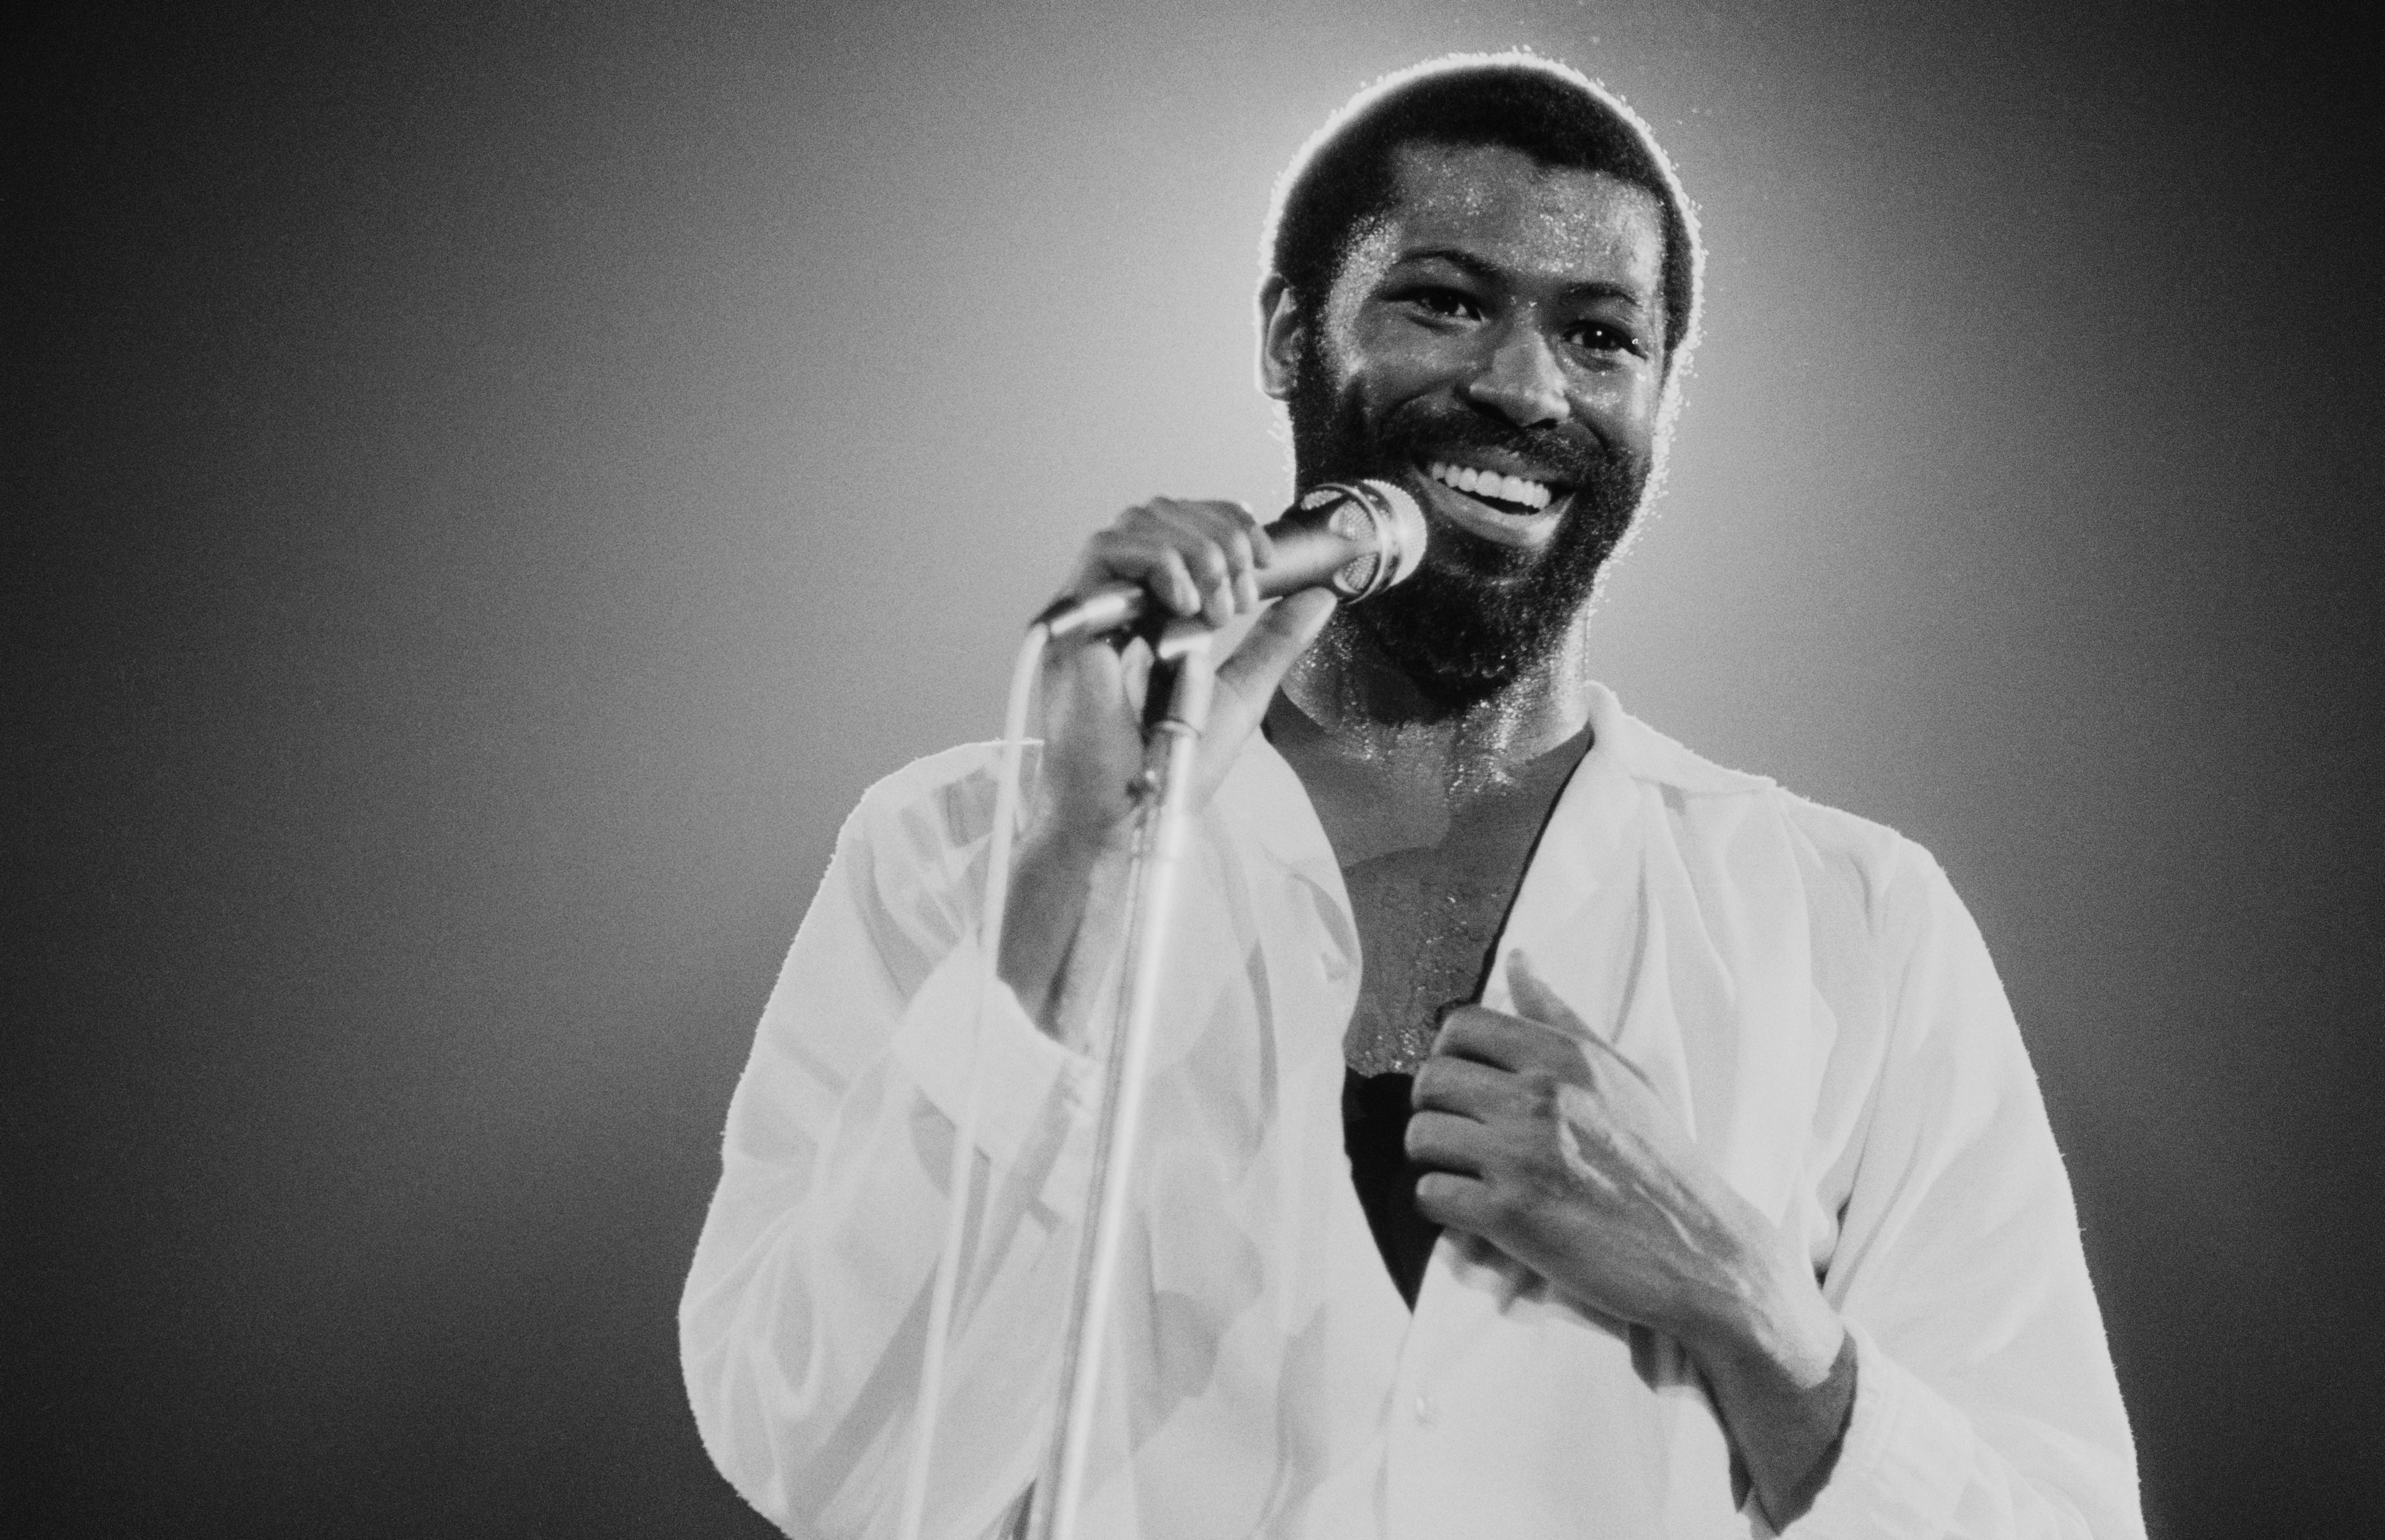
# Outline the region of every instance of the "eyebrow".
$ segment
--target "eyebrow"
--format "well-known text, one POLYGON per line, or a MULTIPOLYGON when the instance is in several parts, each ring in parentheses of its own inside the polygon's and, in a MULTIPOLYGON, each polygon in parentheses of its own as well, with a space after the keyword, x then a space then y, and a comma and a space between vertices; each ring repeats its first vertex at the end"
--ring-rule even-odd
MULTIPOLYGON (((1415 262, 1440 261, 1457 268, 1481 282, 1505 284, 1509 275, 1505 270, 1461 248, 1428 247, 1403 254, 1392 264, 1394 270, 1415 262)), ((1624 284, 1600 280, 1567 284, 1565 294, 1567 298, 1614 299, 1644 310, 1649 301, 1638 292, 1624 284)))

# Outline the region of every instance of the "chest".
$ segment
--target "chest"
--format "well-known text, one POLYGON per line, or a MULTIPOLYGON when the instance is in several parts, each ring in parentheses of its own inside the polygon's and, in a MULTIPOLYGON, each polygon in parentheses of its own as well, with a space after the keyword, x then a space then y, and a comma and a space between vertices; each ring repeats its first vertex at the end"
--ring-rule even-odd
POLYGON ((1480 996, 1494 946, 1528 867, 1538 822, 1519 820, 1458 820, 1442 841, 1430 845, 1385 853, 1343 866, 1342 874, 1360 940, 1362 961, 1359 995, 1344 1040, 1345 1060, 1362 1074, 1413 1070, 1428 1054, 1443 1010, 1480 996))
POLYGON ((1381 752, 1330 739, 1280 699, 1267 720, 1270 740, 1299 776, 1339 866, 1357 934, 1361 959, 1359 991, 1343 1038, 1345 1061, 1362 1075, 1413 1071, 1427 1058, 1444 1008, 1480 997, 1493 951, 1520 890, 1538 841, 1570 775, 1592 745, 1588 729, 1522 762, 1452 769, 1446 757, 1381 752))

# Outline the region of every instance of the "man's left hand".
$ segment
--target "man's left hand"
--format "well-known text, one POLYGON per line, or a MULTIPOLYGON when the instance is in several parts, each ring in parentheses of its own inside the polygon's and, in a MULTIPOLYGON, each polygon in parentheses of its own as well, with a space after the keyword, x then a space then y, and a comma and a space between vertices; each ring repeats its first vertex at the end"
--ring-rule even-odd
POLYGON ((1674 1336, 1700 1366, 1767 1514, 1778 1529, 1803 1513, 1827 1480, 1854 1394, 1854 1357, 1848 1334, 1801 1258, 1790 1255, 1775 1227, 1715 1170, 1643 1074, 1551 1000, 1524 1002, 1575 1032, 1478 1007, 1458 1008, 1443 1020, 1432 1055, 1417 1073, 1406 1152, 1427 1170, 1417 1184, 1417 1208, 1431 1221, 1481 1238, 1583 1304, 1674 1336))
POLYGON ((1642 1072, 1599 1039, 1478 1007, 1461 1007, 1445 1018, 1431 1056, 1416 1076, 1406 1152, 1428 1171, 1416 1188, 1420 1211, 1436 1223, 1480 1237, 1582 1301, 1620 1319, 1654 1327, 1692 1346, 1721 1332, 1771 1283, 1770 1225, 1715 1171, 1642 1072))

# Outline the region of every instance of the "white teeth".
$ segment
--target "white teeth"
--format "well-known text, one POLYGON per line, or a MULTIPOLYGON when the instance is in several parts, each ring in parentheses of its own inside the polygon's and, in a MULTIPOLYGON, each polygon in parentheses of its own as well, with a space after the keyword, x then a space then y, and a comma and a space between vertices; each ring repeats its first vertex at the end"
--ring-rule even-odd
POLYGON ((1505 475, 1435 461, 1428 466, 1429 477, 1467 494, 1492 496, 1536 510, 1544 509, 1552 500, 1552 493, 1546 485, 1517 476, 1505 475))

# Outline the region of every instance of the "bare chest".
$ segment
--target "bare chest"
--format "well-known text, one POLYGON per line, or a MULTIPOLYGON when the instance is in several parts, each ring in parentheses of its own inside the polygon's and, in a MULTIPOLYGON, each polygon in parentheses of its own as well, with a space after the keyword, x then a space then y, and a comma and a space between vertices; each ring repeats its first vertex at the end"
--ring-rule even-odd
POLYGON ((1359 995, 1344 1034, 1345 1059, 1360 1075, 1414 1071, 1429 1055, 1445 1008, 1477 999, 1483 990, 1494 947, 1522 886, 1533 853, 1565 783, 1592 744, 1588 729, 1530 760, 1492 773, 1446 778, 1411 758, 1357 751, 1326 738, 1308 720, 1279 699, 1267 723, 1270 739, 1300 777, 1338 861, 1358 934, 1362 961, 1359 995))
POLYGON ((1442 845, 1392 853, 1344 868, 1343 876, 1360 937, 1362 966, 1359 997, 1344 1037, 1345 1059, 1359 1073, 1412 1072, 1429 1055, 1442 1012, 1451 1006, 1474 1001, 1482 991, 1496 942, 1529 862, 1533 830, 1473 830, 1464 849, 1442 845))

